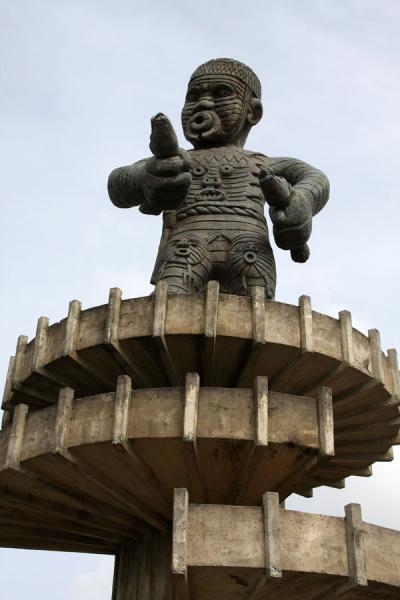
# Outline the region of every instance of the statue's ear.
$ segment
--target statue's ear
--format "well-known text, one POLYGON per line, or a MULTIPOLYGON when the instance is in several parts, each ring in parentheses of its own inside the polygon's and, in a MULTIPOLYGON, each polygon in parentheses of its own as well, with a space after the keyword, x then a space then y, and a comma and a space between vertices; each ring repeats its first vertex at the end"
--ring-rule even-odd
POLYGON ((261 119, 263 114, 263 109, 261 100, 257 98, 251 98, 247 115, 247 122, 252 126, 256 125, 261 119))

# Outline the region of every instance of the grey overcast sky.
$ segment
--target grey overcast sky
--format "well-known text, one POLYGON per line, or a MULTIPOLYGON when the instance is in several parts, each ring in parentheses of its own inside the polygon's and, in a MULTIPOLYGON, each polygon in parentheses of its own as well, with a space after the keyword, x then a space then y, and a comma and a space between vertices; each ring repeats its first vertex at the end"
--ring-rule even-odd
MULTIPOLYGON (((294 304, 301 294, 310 294, 315 309, 335 316, 343 307, 352 311, 354 324, 365 333, 372 327, 380 328, 384 349, 400 346, 398 231, 400 215, 397 175, 399 171, 400 41, 400 2, 396 0, 256 0, 201 0, 145 0, 2 0, 0 5, 1 89, 0 97, 2 234, 1 239, 1 382, 19 334, 34 335, 38 316, 47 315, 52 323, 65 317, 69 300, 77 298, 87 307, 105 303, 111 286, 121 287, 125 298, 150 293, 148 282, 160 233, 160 218, 141 215, 137 210, 120 211, 107 200, 106 181, 110 169, 148 155, 149 120, 158 110, 167 113, 176 127, 183 147, 188 147, 180 132, 180 111, 189 74, 204 60, 221 56, 234 57, 250 65, 262 80, 265 116, 251 134, 246 147, 272 155, 296 156, 324 170, 331 180, 331 201, 314 222, 310 261, 304 265, 293 264, 287 254, 277 250, 278 282, 277 299, 294 304)), ((106 557, 0 550, 0 586, 2 597, 17 600, 63 600, 111 600, 112 559, 106 557)), ((400 450, 394 462, 375 466, 372 479, 351 478, 344 490, 320 489, 311 500, 294 497, 287 506, 301 510, 341 515, 346 502, 361 502, 365 520, 400 529, 400 450)))

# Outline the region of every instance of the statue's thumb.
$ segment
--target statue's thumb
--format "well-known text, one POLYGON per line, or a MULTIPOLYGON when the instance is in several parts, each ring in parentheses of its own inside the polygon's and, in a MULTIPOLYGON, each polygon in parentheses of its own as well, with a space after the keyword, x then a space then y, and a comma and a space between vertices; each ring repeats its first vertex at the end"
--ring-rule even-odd
POLYGON ((179 155, 179 148, 176 134, 172 125, 167 116, 162 113, 159 113, 151 118, 151 124, 150 149, 154 156, 161 159, 173 157, 179 155))
POLYGON ((268 204, 282 210, 285 209, 289 202, 290 190, 286 181, 282 178, 276 176, 272 169, 264 169, 260 171, 259 179, 262 190, 263 190, 268 204))

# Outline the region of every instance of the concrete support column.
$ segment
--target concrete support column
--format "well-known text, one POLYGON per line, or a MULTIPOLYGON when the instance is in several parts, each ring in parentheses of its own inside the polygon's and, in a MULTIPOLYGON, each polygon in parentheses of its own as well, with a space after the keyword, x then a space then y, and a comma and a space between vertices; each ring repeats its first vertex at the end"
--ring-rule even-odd
POLYGON ((116 557, 114 577, 113 600, 174 600, 174 588, 172 570, 172 533, 164 534, 156 533, 152 535, 147 535, 122 545, 116 557))

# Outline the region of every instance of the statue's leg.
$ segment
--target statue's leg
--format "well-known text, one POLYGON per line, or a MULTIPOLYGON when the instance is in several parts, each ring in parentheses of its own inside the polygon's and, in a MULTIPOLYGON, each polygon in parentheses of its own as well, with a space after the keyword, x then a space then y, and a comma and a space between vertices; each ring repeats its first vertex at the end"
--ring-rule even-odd
POLYGON ((207 240, 193 234, 180 234, 177 232, 168 240, 161 263, 160 269, 157 275, 156 282, 163 280, 167 281, 169 289, 172 293, 194 293, 202 291, 205 287, 210 277, 212 269, 209 251, 207 245, 207 240))
POLYGON ((258 234, 244 233, 235 237, 232 241, 229 260, 227 268, 228 272, 228 278, 227 290, 232 293, 250 295, 252 287, 259 286, 265 288, 265 297, 269 299, 273 299, 275 295, 276 277, 275 262, 271 246, 267 237, 263 237, 258 234))

